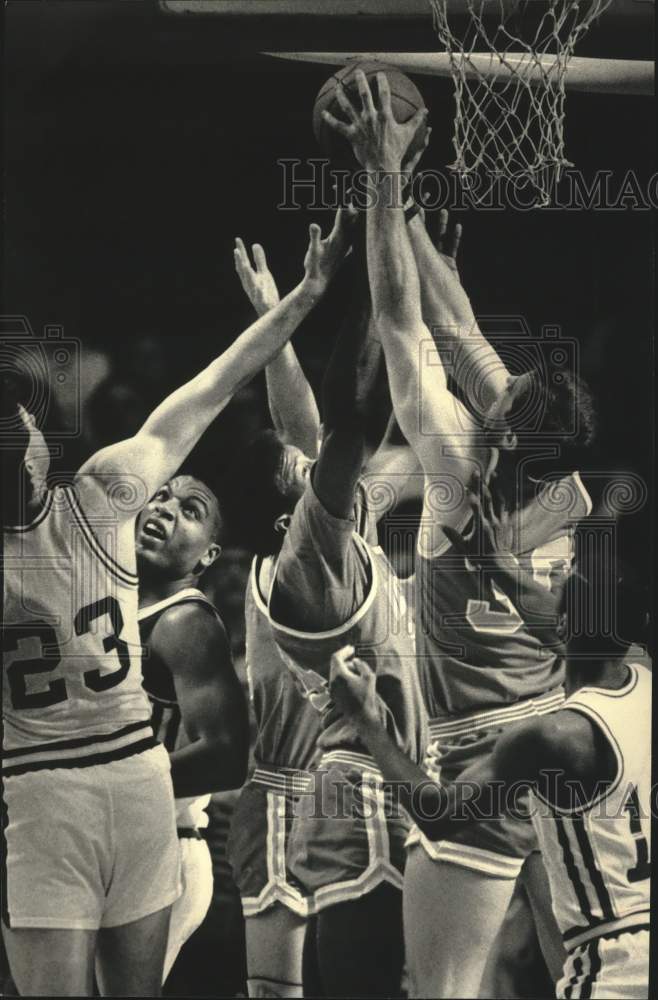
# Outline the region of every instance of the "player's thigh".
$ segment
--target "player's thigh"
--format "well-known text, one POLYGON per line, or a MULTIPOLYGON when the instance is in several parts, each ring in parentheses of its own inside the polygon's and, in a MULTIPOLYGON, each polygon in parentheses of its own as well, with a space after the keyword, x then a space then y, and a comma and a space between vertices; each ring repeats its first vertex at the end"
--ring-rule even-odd
POLYGON ((488 953, 504 919, 514 889, 515 879, 494 877, 459 865, 431 859, 420 845, 410 850, 406 866, 403 897, 405 939, 412 996, 421 997, 466 997, 477 996, 488 953))
POLYGON ((301 995, 299 991, 302 981, 302 961, 307 920, 283 905, 277 903, 265 911, 246 918, 245 923, 249 996, 268 995, 290 996, 301 995), (268 986, 271 992, 267 994, 262 991, 268 986))
POLYGON ((532 852, 526 860, 521 875, 532 910, 535 927, 543 956, 554 985, 561 977, 566 955, 561 933, 554 916, 549 881, 540 852, 532 852))
POLYGON ((168 907, 181 895, 181 850, 176 828, 175 808, 168 755, 161 745, 127 760, 114 762, 108 772, 107 783, 111 782, 114 853, 112 876, 105 901, 101 926, 105 928, 121 927, 168 907))
POLYGON ((96 942, 96 931, 86 930, 21 928, 9 929, 3 925, 3 935, 10 971, 20 996, 62 996, 66 997, 89 996, 93 993, 94 953, 96 942))
POLYGON ((101 929, 98 933, 96 959, 96 973, 102 996, 160 997, 171 909, 170 905, 163 909, 130 923, 101 929))
POLYGON ((163 978, 165 981, 181 948, 203 921, 211 904, 213 891, 213 879, 212 862, 208 846, 205 840, 186 837, 179 840, 183 889, 182 893, 172 906, 163 978))

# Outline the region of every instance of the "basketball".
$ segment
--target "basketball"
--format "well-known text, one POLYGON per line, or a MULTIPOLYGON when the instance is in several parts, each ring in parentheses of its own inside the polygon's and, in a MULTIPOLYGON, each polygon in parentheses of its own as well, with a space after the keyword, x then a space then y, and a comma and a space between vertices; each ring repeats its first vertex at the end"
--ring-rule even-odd
MULTIPOLYGON (((321 149, 330 159, 334 165, 353 168, 356 161, 349 142, 328 125, 321 113, 326 110, 339 120, 346 121, 345 114, 337 99, 336 93, 338 85, 342 83, 350 100, 358 107, 360 100, 355 80, 356 69, 363 70, 370 86, 376 107, 378 102, 377 72, 385 72, 389 83, 393 115, 398 122, 403 123, 409 120, 425 103, 420 92, 413 82, 402 72, 381 62, 373 61, 353 61, 335 72, 325 83, 316 97, 313 112, 313 130, 321 149)), ((423 123, 419 128, 410 146, 410 153, 415 152, 423 142, 426 127, 423 123)))

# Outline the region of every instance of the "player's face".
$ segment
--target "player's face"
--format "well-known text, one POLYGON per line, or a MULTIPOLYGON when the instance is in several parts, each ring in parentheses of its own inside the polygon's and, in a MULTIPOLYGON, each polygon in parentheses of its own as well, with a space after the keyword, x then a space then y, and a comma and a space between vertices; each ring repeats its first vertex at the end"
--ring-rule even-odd
POLYGON ((510 425, 509 418, 514 407, 532 392, 533 380, 532 373, 526 373, 518 377, 510 379, 505 391, 496 399, 489 409, 484 419, 483 424, 487 437, 487 442, 490 446, 501 449, 510 450, 516 447, 516 434, 510 425))
POLYGON ((277 488, 281 494, 295 501, 301 497, 309 480, 310 473, 313 462, 297 447, 290 445, 285 445, 282 451, 276 482, 277 488))
POLYGON ((192 476, 183 475, 174 478, 162 486, 139 515, 136 526, 136 550, 139 564, 151 570, 159 570, 169 578, 176 579, 191 573, 201 572, 219 555, 220 547, 214 540, 219 517, 219 509, 216 497, 206 485, 192 476))

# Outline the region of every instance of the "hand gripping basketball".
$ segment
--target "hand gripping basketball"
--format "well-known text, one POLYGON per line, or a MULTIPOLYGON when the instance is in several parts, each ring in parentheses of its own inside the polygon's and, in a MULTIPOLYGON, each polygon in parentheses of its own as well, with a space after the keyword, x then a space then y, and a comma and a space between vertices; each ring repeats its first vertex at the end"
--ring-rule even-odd
POLYGON ((369 170, 401 171, 404 155, 428 113, 426 108, 419 108, 410 120, 403 123, 396 122, 392 112, 390 90, 386 74, 377 73, 378 97, 379 108, 375 106, 369 84, 363 71, 357 69, 355 76, 361 107, 356 109, 341 87, 337 88, 337 99, 348 120, 347 123, 341 122, 325 109, 322 113, 324 120, 351 143, 357 160, 369 170))

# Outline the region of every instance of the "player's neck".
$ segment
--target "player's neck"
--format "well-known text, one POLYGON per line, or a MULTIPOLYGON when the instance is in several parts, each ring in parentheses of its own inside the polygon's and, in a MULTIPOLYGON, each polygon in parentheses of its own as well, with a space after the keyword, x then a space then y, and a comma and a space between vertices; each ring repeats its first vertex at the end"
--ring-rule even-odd
POLYGON ((163 580, 156 577, 140 575, 139 592, 139 608, 147 607, 159 602, 185 589, 198 587, 198 577, 191 573, 178 580, 163 580))
POLYGON ((565 683, 565 689, 567 697, 584 687, 594 687, 614 690, 623 687, 628 680, 629 672, 624 656, 616 658, 584 661, 569 661, 565 683))

